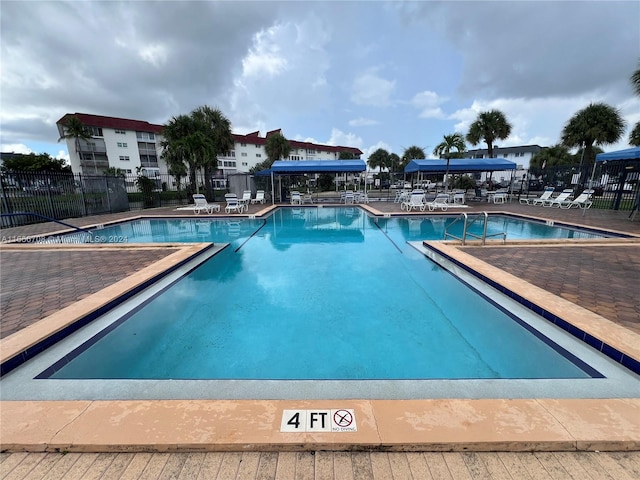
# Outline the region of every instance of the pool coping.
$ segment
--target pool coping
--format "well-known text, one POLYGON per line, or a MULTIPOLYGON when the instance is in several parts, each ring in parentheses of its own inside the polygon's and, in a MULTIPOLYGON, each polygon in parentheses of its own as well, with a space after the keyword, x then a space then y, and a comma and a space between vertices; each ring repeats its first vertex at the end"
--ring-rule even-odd
MULTIPOLYGON (((445 451, 640 450, 640 398, 621 399, 470 399, 372 400, 363 399, 335 400, 240 400, 0 401, 0 441, 2 451, 132 452, 227 451, 358 450, 445 451), (357 420, 357 432, 284 433, 280 431, 283 410, 353 409, 357 420)), ((203 248, 203 244, 170 244, 180 250, 132 275, 0 341, 0 353, 2 357, 56 332, 67 322, 72 322, 196 254, 203 248)), ((570 321, 589 329, 612 345, 633 355, 640 354, 640 336, 624 328, 464 253, 463 248, 444 242, 431 242, 452 257, 472 262, 475 270, 514 291, 521 291, 531 300, 531 294, 547 308, 571 317, 570 321)), ((96 248, 96 245, 28 245, 26 248, 96 248)), ((148 244, 129 245, 115 248, 151 248, 148 244)), ((114 248, 101 244, 98 248, 114 248)))

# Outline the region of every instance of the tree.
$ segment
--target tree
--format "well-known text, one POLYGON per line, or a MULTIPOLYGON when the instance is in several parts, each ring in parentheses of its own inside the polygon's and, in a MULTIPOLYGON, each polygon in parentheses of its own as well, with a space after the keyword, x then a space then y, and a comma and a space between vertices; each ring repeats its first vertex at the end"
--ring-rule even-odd
POLYGON ((193 111, 191 115, 197 123, 198 129, 203 129, 203 133, 209 139, 205 143, 206 147, 206 151, 199 164, 204 168, 206 194, 208 198, 213 198, 213 191, 211 181, 212 170, 217 169, 218 162, 217 157, 231 150, 235 143, 232 135, 230 122, 219 109, 206 106, 202 106, 193 111))
POLYGON ((469 131, 466 136, 466 140, 474 146, 483 141, 487 144, 488 157, 493 159, 493 149, 495 140, 500 139, 502 140, 508 138, 511 132, 512 126, 507 120, 505 115, 500 110, 493 110, 485 112, 481 112, 476 119, 471 125, 469 131))
POLYGON ((414 159, 425 159, 426 157, 425 153, 423 149, 417 146, 410 146, 404 150, 403 157, 408 162, 414 159))
POLYGON ((454 134, 445 135, 442 142, 433 149, 433 154, 440 157, 444 156, 446 158, 445 187, 445 193, 448 191, 450 158, 454 149, 458 152, 466 151, 466 145, 464 136, 459 133, 452 133, 454 134))
POLYGON ((32 153, 28 154, 3 154, 2 171, 11 171, 15 172, 24 171, 38 171, 61 172, 66 172, 71 173, 71 167, 65 163, 65 159, 54 159, 47 153, 37 154, 32 153))
POLYGON ((269 161, 267 168, 271 167, 274 161, 287 158, 291 150, 291 146, 288 140, 280 133, 273 133, 266 138, 265 149, 269 161))
POLYGON ((378 168, 381 170, 384 169, 390 170, 391 164, 390 154, 386 149, 378 148, 369 156, 368 161, 369 167, 373 169, 378 168))
POLYGON ((339 160, 350 160, 355 159, 355 155, 351 152, 342 151, 339 155, 339 160))
POLYGON ((104 174, 108 176, 125 177, 125 173, 122 169, 115 167, 109 167, 104 170, 104 174))
POLYGON ((594 145, 601 145, 614 143, 618 141, 624 133, 625 123, 619 111, 615 108, 603 103, 590 104, 590 105, 579 111, 570 119, 564 127, 561 136, 562 140, 562 144, 569 148, 582 147, 585 149, 585 153, 584 158, 586 165, 592 165, 595 159, 595 155, 593 149, 594 145))
POLYGON ((558 144, 542 149, 531 158, 530 163, 530 168, 543 170, 541 169, 559 166, 571 165, 576 163, 575 157, 572 155, 567 147, 561 144, 558 144))
POLYGON ((640 66, 639 68, 635 70, 630 79, 632 84, 632 86, 636 95, 640 96, 640 66))
POLYGON ((640 146, 640 122, 639 122, 637 123, 636 123, 629 136, 629 144, 633 146, 640 146))
POLYGON ((162 143, 163 151, 162 155, 170 169, 181 170, 180 163, 188 165, 191 190, 195 192, 199 191, 196 179, 196 173, 199 167, 199 155, 207 150, 202 143, 207 141, 202 131, 198 131, 198 123, 192 116, 182 114, 171 118, 169 122, 163 126, 163 135, 164 139, 162 143))
MULTIPOLYGON (((81 161, 82 159, 81 155, 80 140, 90 141, 93 138, 91 133, 77 116, 73 115, 68 117, 65 123, 63 123, 63 135, 59 137, 58 141, 74 138, 75 150, 81 161)), ((95 162, 95 154, 92 149, 92 156, 94 163, 94 173, 98 173, 95 162)))

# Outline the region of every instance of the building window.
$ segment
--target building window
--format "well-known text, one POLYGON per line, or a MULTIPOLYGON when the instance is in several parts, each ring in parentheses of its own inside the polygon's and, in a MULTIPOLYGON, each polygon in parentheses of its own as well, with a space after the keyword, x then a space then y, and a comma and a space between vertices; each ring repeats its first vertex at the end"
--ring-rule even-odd
POLYGON ((119 142, 118 141, 117 146, 123 148, 127 148, 128 146, 129 145, 125 142, 119 142))
POLYGON ((89 132, 90 132, 92 136, 102 137, 103 135, 102 128, 96 127, 86 127, 89 132))
POLYGON ((242 162, 242 166, 248 166, 248 163, 246 162, 242 162))
POLYGON ((122 161, 130 161, 130 157, 128 156, 119 156, 119 160, 122 161))
POLYGON ((126 169, 126 173, 129 174, 133 173, 132 172, 132 170, 130 169, 126 169))
POLYGON ((256 153, 256 157, 259 158, 261 158, 261 154, 260 153, 256 153))
POLYGON ((242 148, 243 147, 246 147, 248 145, 245 143, 241 143, 242 148))
POLYGON ((126 131, 122 130, 120 130, 116 129, 115 132, 117 134, 126 134, 126 131))
POLYGON ((307 149, 306 152, 308 154, 315 154, 316 152, 316 150, 314 149, 307 149))
POLYGON ((242 157, 246 157, 247 155, 247 153, 246 152, 242 152, 241 155, 242 157))
POLYGON ((154 140, 155 138, 154 134, 149 132, 136 132, 136 136, 138 140, 154 140))

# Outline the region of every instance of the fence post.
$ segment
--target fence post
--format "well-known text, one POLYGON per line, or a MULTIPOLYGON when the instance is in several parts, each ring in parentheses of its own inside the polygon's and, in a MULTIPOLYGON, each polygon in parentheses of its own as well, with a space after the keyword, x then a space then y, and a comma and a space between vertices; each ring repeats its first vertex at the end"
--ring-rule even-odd
POLYGON ((111 205, 111 201, 109 193, 109 189, 108 176, 106 175, 103 176, 105 183, 105 189, 107 197, 108 205, 109 209, 109 213, 113 213, 112 207, 111 205))
POLYGON ((84 187, 81 173, 79 173, 78 176, 78 182, 80 187, 80 191, 83 208, 83 216, 87 217, 87 209, 85 196, 84 191, 84 187))

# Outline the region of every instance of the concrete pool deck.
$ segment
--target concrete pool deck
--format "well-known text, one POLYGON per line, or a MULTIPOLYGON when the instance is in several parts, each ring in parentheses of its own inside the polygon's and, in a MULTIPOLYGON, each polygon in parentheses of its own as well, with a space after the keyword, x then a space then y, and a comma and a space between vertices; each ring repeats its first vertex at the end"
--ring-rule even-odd
MULTIPOLYGON (((280 400, 8 401, 0 402, 0 440, 4 451, 130 452, 233 451, 299 450, 514 451, 640 450, 640 391, 637 399, 519 399, 325 400, 303 401, 280 400), (354 409, 358 432, 281 433, 283 410, 326 410, 354 409)), ((640 302, 632 290, 639 285, 640 240, 516 243, 507 246, 469 247, 440 246, 452 255, 457 255, 510 288, 518 289, 570 317, 629 355, 640 360, 640 302), (546 288, 539 285, 550 277, 568 275, 562 260, 568 256, 578 258, 597 254, 599 260, 578 267, 603 280, 589 286, 592 296, 565 291, 576 282, 558 282, 546 288), (518 272, 518 264, 509 266, 509 259, 531 248, 541 249, 536 268, 518 272), (623 276, 626 282, 607 282, 605 275, 623 276)), ((197 245, 158 245, 160 259, 142 259, 130 276, 131 266, 103 260, 102 272, 120 270, 121 280, 96 279, 92 290, 78 294, 86 297, 42 319, 36 317, 44 312, 31 303, 23 309, 23 325, 0 342, 0 353, 4 359, 34 340, 47 335, 86 310, 112 298, 116 291, 125 290, 175 261, 197 252, 197 245)), ((27 293, 40 283, 75 282, 82 273, 81 260, 62 257, 70 252, 93 256, 91 248, 62 245, 2 245, 2 307, 25 294, 25 289, 14 288, 11 281, 17 271, 24 275, 27 293), (57 271, 53 262, 46 272, 25 263, 37 252, 61 256, 57 271)), ((625 221, 624 212, 582 212, 507 204, 493 207, 485 204, 467 209, 517 213, 640 235, 640 222, 625 221)), ((176 215, 174 208, 72 220, 73 224, 88 225, 141 215, 176 215)), ((59 230, 43 224, 1 231, 5 237, 59 230)), ((139 248, 146 253, 154 247, 128 245, 103 247, 99 252, 110 252, 114 259, 139 248)), ((380 202, 368 207, 380 213, 400 214, 399 204, 380 202)), ((252 215, 268 208, 253 206, 252 215)))

